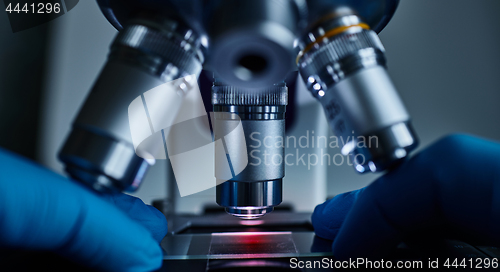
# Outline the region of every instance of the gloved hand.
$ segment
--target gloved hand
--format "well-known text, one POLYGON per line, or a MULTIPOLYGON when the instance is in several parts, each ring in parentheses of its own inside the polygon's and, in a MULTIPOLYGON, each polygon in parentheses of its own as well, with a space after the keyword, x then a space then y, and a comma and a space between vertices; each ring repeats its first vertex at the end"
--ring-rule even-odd
POLYGON ((167 226, 165 217, 156 209, 146 205, 139 199, 123 194, 112 195, 104 199, 82 185, 78 184, 0 148, 0 248, 9 248, 52 251, 92 268, 109 271, 144 271, 153 270, 161 266, 163 256, 159 243, 166 234, 167 226))
POLYGON ((315 208, 312 221, 316 234, 323 238, 334 240, 332 247, 334 256, 339 259, 371 257, 378 258, 382 257, 407 235, 423 229, 445 230, 471 238, 488 241, 494 245, 500 244, 500 144, 466 135, 451 135, 440 140, 412 158, 393 171, 381 177, 364 189, 339 195, 315 208))

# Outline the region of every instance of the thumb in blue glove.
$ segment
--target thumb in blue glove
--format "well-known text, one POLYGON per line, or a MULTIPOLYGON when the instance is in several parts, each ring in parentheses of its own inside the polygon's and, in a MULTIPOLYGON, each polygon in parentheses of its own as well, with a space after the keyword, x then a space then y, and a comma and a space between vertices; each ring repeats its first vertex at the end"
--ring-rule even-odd
POLYGON ((364 188, 358 190, 337 195, 324 203, 317 206, 314 211, 312 217, 312 222, 316 235, 325 239, 334 240, 338 233, 348 213, 351 209, 355 201, 364 190, 364 188))
POLYGON ((160 268, 162 261, 162 253, 159 242, 167 232, 165 217, 158 211, 139 200, 130 196, 119 194, 108 197, 108 202, 85 187, 4 150, 0 150, 0 247, 37 250, 50 250, 92 268, 108 271, 146 271, 160 268))

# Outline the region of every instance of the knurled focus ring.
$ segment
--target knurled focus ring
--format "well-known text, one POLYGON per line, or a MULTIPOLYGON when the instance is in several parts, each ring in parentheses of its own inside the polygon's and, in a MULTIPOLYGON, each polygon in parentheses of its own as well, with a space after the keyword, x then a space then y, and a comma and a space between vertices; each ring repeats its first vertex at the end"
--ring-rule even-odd
POLYGON ((338 35, 322 46, 319 49, 310 51, 300 58, 299 63, 299 69, 307 68, 310 71, 319 71, 328 65, 338 62, 344 58, 357 53, 359 51, 368 48, 373 48, 382 52, 386 52, 376 33, 371 30, 366 30, 365 29, 354 33, 345 33, 338 35))
POLYGON ((179 69, 181 69, 188 74, 200 74, 202 67, 202 60, 203 58, 201 52, 193 45, 187 41, 178 39, 174 33, 167 33, 158 31, 142 25, 130 25, 122 30, 114 41, 113 46, 124 46, 137 49, 146 53, 159 56, 167 60, 179 69))
POLYGON ((288 98, 287 87, 283 85, 284 86, 275 86, 260 90, 251 91, 247 90, 243 90, 236 87, 224 85, 212 87, 212 105, 223 105, 246 106, 263 106, 267 105, 272 106, 286 106, 288 103, 288 98))
POLYGON ((309 51, 300 58, 298 69, 307 87, 315 97, 319 98, 334 85, 349 75, 354 73, 360 69, 380 65, 385 66, 385 50, 376 33, 370 30, 361 29, 360 31, 348 33, 348 32, 335 36, 326 43, 323 43, 319 48, 309 51))

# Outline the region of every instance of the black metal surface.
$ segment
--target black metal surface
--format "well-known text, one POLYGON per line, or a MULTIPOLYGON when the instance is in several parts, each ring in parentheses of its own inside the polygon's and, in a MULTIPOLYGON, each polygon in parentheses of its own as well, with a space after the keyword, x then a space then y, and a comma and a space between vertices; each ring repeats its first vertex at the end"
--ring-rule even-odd
MULTIPOLYGON (((180 3, 184 2, 184 6, 185 10, 182 12, 182 16, 197 16, 201 15, 201 4, 196 0, 182 1, 176 0, 155 1, 153 0, 97 0, 103 14, 114 27, 121 31, 124 23, 140 11, 154 11, 158 13, 164 13, 170 16, 180 16, 171 10, 174 7, 178 7, 180 3)), ((344 0, 324 0, 320 1, 316 0, 308 1, 309 17, 311 21, 326 12, 330 12, 334 7, 347 6, 356 10, 359 15, 363 18, 371 25, 372 29, 378 33, 383 30, 388 23, 392 18, 399 4, 399 0, 364 0, 360 1, 344 0)))
POLYGON ((326 15, 333 13, 340 13, 347 8, 353 11, 363 19, 366 23, 370 25, 371 29, 378 33, 383 30, 388 23, 392 18, 399 4, 399 0, 359 0, 355 1, 351 0, 308 0, 309 20, 309 24, 312 25, 326 15))

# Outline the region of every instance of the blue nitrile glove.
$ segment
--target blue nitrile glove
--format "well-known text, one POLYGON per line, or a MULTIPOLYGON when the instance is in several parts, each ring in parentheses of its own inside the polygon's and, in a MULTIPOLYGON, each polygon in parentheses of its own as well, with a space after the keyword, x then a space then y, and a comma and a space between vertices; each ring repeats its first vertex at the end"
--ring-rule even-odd
POLYGON ((109 271, 146 271, 160 268, 162 261, 162 253, 159 242, 167 232, 166 218, 157 210, 146 205, 139 199, 123 194, 108 196, 104 199, 82 185, 54 173, 16 155, 0 149, 0 248, 10 248, 53 251, 89 267, 109 271))
POLYGON ((393 171, 383 176, 364 189, 340 195, 315 208, 312 220, 317 236, 329 239, 334 239, 333 252, 338 259, 345 259, 355 257, 382 257, 408 234, 426 228, 439 228, 449 230, 467 237, 491 242, 493 245, 500 244, 500 144, 471 136, 461 135, 453 135, 443 138, 409 160, 393 171))

